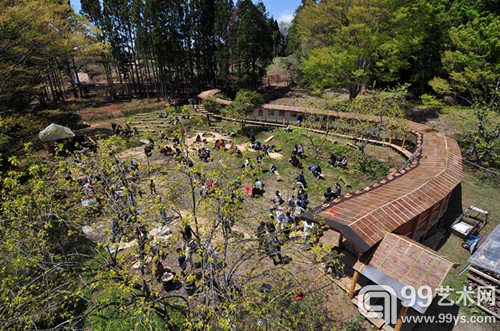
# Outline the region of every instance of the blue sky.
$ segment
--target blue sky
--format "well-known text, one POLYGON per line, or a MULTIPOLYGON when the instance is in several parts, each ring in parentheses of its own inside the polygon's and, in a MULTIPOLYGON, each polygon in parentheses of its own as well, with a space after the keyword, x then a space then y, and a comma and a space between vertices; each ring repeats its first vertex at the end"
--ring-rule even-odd
MULTIPOLYGON (((272 16, 279 22, 283 21, 290 22, 293 18, 294 13, 297 8, 301 5, 302 1, 300 0, 262 0, 265 6, 268 13, 272 16)), ((254 3, 258 2, 257 0, 253 0, 254 3)))
MULTIPOLYGON (((267 12, 272 16, 279 22, 283 21, 290 22, 292 19, 295 11, 301 3, 301 0, 262 0, 265 5, 267 12)), ((71 0, 71 4, 78 13, 81 7, 80 0, 71 0)), ((253 0, 254 3, 258 2, 258 0, 253 0)))

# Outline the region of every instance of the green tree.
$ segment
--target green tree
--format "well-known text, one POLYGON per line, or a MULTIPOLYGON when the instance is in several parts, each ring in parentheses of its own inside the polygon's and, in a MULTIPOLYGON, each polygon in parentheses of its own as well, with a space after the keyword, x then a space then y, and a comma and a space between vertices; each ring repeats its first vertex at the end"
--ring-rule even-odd
POLYGON ((238 119, 241 123, 241 129, 243 130, 244 123, 246 116, 252 113, 257 109, 261 107, 264 102, 263 96, 256 92, 247 90, 239 90, 233 102, 228 106, 223 109, 223 111, 226 116, 238 119))
POLYGON ((347 88, 351 100, 359 94, 363 85, 378 80, 386 82, 398 81, 401 70, 409 68, 409 55, 419 49, 424 33, 419 24, 414 21, 422 9, 419 3, 413 6, 405 6, 405 2, 380 0, 373 2, 355 1, 347 2, 332 0, 318 2, 306 1, 297 12, 295 23, 303 57, 301 70, 303 71, 305 82, 319 91, 329 87, 340 89, 347 88))
POLYGON ((69 20, 74 16, 67 2, 34 0, 30 1, 2 2, 0 8, 0 17, 2 21, 2 27, 0 31, 0 95, 1 111, 23 111, 30 108, 37 102, 44 108, 46 102, 58 102, 64 100, 65 88, 73 73, 67 71, 71 56, 75 55, 74 44, 75 25, 70 24, 69 20))
POLYGON ((255 5, 249 0, 241 0, 237 2, 231 21, 229 40, 230 44, 231 64, 231 72, 234 76, 234 89, 249 88, 256 88, 260 86, 260 82, 265 72, 266 67, 271 63, 273 52, 273 43, 271 27, 262 1, 255 5))
POLYGON ((450 29, 451 47, 443 53, 442 62, 447 74, 444 78, 436 77, 429 83, 438 94, 451 97, 455 100, 470 107, 471 118, 463 123, 469 124, 460 134, 463 143, 474 154, 476 161, 485 163, 494 166, 498 166, 500 151, 497 142, 500 135, 500 127, 498 123, 500 82, 500 66, 497 60, 500 55, 499 34, 500 18, 490 14, 485 17, 477 18, 465 24, 450 29))
POLYGON ((384 91, 370 97, 361 99, 356 99, 349 103, 344 104, 344 111, 353 114, 354 118, 341 118, 335 127, 337 131, 343 131, 353 137, 353 144, 359 149, 358 162, 363 173, 367 171, 367 157, 365 150, 369 139, 373 138, 377 140, 381 138, 385 140, 398 139, 404 140, 404 137, 407 133, 404 117, 408 86, 403 86, 390 91, 384 91))
POLYGON ((485 104, 496 103, 499 89, 500 66, 497 60, 500 55, 500 46, 498 42, 499 36, 500 18, 492 15, 486 17, 478 18, 450 30, 451 47, 443 53, 442 62, 449 77, 443 78, 434 78, 429 84, 440 94, 449 94, 459 101, 471 105, 484 102, 485 104))

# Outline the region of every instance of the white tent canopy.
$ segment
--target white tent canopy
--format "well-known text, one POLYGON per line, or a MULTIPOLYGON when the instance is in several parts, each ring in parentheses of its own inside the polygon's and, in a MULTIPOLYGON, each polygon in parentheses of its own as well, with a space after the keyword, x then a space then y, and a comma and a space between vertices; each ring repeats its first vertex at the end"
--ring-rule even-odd
POLYGON ((55 140, 74 137, 76 135, 69 128, 56 124, 52 123, 44 129, 43 130, 39 132, 39 136, 40 140, 45 142, 55 140))

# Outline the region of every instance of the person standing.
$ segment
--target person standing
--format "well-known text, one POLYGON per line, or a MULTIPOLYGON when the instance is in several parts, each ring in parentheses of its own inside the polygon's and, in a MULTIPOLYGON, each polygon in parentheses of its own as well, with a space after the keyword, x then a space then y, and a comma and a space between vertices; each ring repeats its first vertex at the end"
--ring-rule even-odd
POLYGON ((282 206, 278 206, 276 212, 276 219, 278 224, 278 228, 281 229, 284 222, 285 216, 284 211, 282 206))
POLYGON ((178 258, 178 264, 181 271, 181 273, 183 273, 184 274, 187 267, 186 255, 182 249, 183 248, 177 248, 178 258))
POLYGON ((312 232, 314 227, 314 223, 310 222, 309 223, 306 219, 304 222, 303 229, 303 231, 305 235, 304 240, 304 246, 307 248, 311 247, 310 246, 309 242, 311 238, 312 232))
POLYGON ((150 185, 149 183, 150 188, 150 192, 152 196, 154 194, 156 195, 157 193, 154 181, 153 179, 150 179, 150 185))

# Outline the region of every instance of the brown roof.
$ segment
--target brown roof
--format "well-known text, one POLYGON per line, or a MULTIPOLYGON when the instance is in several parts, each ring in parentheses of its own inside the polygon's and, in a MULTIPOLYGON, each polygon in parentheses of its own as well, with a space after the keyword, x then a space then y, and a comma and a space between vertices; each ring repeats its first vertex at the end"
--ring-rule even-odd
MULTIPOLYGON (((409 301, 400 292, 404 286, 411 286, 416 291, 424 286, 428 286, 432 292, 432 298, 436 293, 436 289, 440 287, 444 279, 452 267, 459 266, 457 263, 439 254, 433 250, 405 236, 388 233, 381 242, 368 264, 357 263, 353 268, 379 285, 386 285, 394 289, 399 299, 409 301)), ((421 313, 424 313, 427 307, 421 307, 416 301, 412 307, 421 313)))
POLYGON ((461 157, 459 146, 455 140, 424 125, 412 123, 412 129, 422 135, 422 139, 427 143, 423 148, 418 163, 364 190, 322 206, 318 207, 314 210, 303 215, 303 218, 318 222, 324 220, 329 227, 343 234, 356 248, 359 253, 363 253, 367 251, 378 242, 389 232, 393 232, 401 225, 411 220, 430 208, 443 199, 459 184, 463 177, 461 157))

